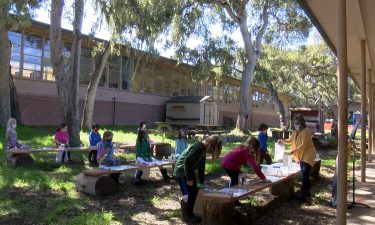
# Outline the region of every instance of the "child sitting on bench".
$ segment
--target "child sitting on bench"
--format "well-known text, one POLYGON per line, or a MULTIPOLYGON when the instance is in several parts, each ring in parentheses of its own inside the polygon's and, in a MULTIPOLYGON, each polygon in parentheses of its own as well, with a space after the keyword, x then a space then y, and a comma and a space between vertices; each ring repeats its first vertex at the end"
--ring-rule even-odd
MULTIPOLYGON (((114 157, 114 149, 112 141, 113 137, 113 133, 112 132, 107 130, 103 133, 103 137, 102 141, 98 143, 98 151, 97 160, 99 164, 99 168, 101 165, 106 166, 119 166, 120 164, 120 160, 114 157)), ((115 173, 117 174, 111 174, 110 176, 114 179, 116 183, 119 183, 119 173, 115 173)))
POLYGON ((9 118, 7 123, 6 136, 6 145, 5 149, 8 150, 8 149, 17 148, 25 150, 28 150, 29 148, 30 147, 24 144, 21 144, 17 138, 17 134, 16 130, 17 122, 14 118, 9 118))

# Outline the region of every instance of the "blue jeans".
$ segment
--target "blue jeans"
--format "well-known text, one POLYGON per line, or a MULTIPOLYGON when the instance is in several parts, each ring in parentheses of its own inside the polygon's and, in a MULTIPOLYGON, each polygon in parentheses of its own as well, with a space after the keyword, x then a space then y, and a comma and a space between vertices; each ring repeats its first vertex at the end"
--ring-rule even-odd
POLYGON ((178 177, 177 179, 181 190, 183 195, 188 195, 188 187, 186 179, 186 177, 178 177))
POLYGON ((301 197, 305 198, 310 196, 311 195, 310 192, 311 185, 310 184, 310 177, 309 179, 310 173, 312 166, 305 162, 301 161, 300 164, 302 178, 301 193, 301 197))

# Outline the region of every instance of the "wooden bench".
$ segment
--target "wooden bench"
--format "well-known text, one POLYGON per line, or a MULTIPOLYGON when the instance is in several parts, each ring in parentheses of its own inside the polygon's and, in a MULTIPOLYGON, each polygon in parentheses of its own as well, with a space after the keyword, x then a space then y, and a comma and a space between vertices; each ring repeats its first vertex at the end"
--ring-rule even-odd
POLYGON ((34 160, 31 156, 31 154, 37 153, 54 152, 60 152, 67 151, 76 152, 89 151, 97 149, 96 147, 74 147, 70 148, 48 148, 34 149, 26 150, 15 148, 6 150, 7 156, 7 161, 8 165, 10 165, 18 167, 28 167, 32 166, 34 160))
POLYGON ((117 189, 117 183, 109 176, 112 174, 119 174, 137 170, 142 170, 160 167, 168 166, 172 166, 176 163, 173 161, 156 161, 156 164, 152 165, 143 165, 131 164, 118 166, 114 167, 109 167, 112 169, 97 169, 85 170, 80 173, 77 177, 76 182, 76 189, 81 192, 95 196, 99 196, 108 195, 114 194, 117 189))
POLYGON ((159 131, 171 131, 172 129, 169 123, 167 122, 154 122, 157 127, 156 130, 159 131))
MULTIPOLYGON (((171 146, 169 143, 159 142, 152 142, 151 144, 150 142, 151 151, 151 155, 157 157, 155 158, 161 159, 164 157, 169 157, 167 156, 171 155, 171 146)), ((123 149, 123 150, 131 152, 135 152, 135 144, 125 144, 118 146, 119 149, 123 149)))
POLYGON ((271 183, 259 182, 247 184, 243 186, 236 186, 229 188, 225 188, 218 190, 200 190, 201 205, 201 209, 198 207, 195 208, 197 214, 201 214, 203 218, 203 224, 210 225, 217 225, 232 224, 233 218, 236 199, 237 200, 243 199, 266 188, 270 188, 270 193, 275 196, 284 197, 292 197, 294 193, 294 177, 300 173, 299 168, 295 168, 282 176, 278 177, 274 176, 267 176, 272 181, 271 183))

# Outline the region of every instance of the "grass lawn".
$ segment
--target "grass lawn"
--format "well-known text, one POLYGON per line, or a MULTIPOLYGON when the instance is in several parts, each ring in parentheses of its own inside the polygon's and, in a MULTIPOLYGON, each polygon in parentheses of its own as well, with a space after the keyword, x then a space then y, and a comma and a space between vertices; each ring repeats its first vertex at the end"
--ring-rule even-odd
MULTIPOLYGON (((0 224, 113 224, 183 224, 179 205, 180 191, 177 183, 173 180, 169 182, 163 181, 157 170, 151 172, 151 180, 139 187, 133 185, 132 174, 124 175, 120 177, 121 184, 116 194, 111 196, 97 197, 89 196, 75 191, 75 184, 76 176, 83 170, 89 168, 87 164, 87 153, 72 153, 73 164, 63 165, 55 163, 55 153, 49 153, 33 154, 34 164, 31 168, 16 168, 7 166, 4 149, 5 143, 5 135, 1 135, 0 142, 0 160, 4 163, 0 163, 0 224)), ((54 127, 30 127, 18 126, 17 130, 19 139, 32 147, 54 147, 54 127)), ((312 206, 320 205, 329 206, 326 201, 330 193, 329 179, 332 174, 334 163, 334 155, 319 153, 323 159, 322 177, 322 183, 318 185, 312 206)), ((274 203, 274 198, 270 199, 268 191, 242 202, 246 205, 242 208, 250 211, 255 209, 265 213, 273 204, 283 204, 283 200, 278 200, 274 203)), ((206 166, 207 180, 209 184, 223 186, 227 184, 228 178, 220 167, 218 160, 207 162, 206 166)), ((127 143, 134 143, 136 138, 136 127, 125 126, 127 127, 112 126, 101 129, 101 133, 107 128, 114 132, 114 142, 127 143)), ((169 142, 174 148, 174 138, 150 134, 150 138, 155 141, 169 142)), ((225 143, 222 152, 222 156, 235 146, 242 143, 225 143)), ((121 158, 134 159, 136 155, 117 152, 121 158)), ((81 133, 81 140, 86 146, 88 142, 88 133, 81 133)), ((269 149, 273 149, 276 140, 269 139, 269 149)), ((259 223, 267 225, 267 219, 263 218, 259 223)), ((0 126, 0 134, 5 134, 5 129, 0 126)), ((251 169, 246 168, 245 171, 253 173, 251 169)), ((253 224, 258 224, 255 218, 253 224)), ((196 140, 188 140, 192 143, 196 140)))

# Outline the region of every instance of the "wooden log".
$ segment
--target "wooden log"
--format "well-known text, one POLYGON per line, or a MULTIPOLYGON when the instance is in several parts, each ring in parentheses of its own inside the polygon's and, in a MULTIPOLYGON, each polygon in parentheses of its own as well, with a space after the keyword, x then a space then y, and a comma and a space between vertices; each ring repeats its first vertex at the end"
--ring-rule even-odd
POLYGON ((8 165, 11 165, 17 167, 31 167, 33 164, 33 158, 29 155, 31 154, 24 153, 26 154, 7 154, 7 161, 8 165))
POLYGON ((195 215, 202 216, 203 214, 203 189, 199 189, 198 192, 194 206, 193 212, 195 215))
POLYGON ((208 225, 224 225, 231 224, 233 223, 233 219, 235 204, 235 202, 233 201, 226 203, 211 201, 204 201, 203 208, 203 224, 208 225))
POLYGON ((114 180, 114 179, 109 176, 108 174, 99 176, 90 176, 83 173, 81 173, 77 176, 76 183, 76 187, 77 191, 81 191, 81 192, 95 196, 97 196, 110 195, 115 193, 117 189, 117 185, 114 180))
POLYGON ((290 176, 289 178, 279 183, 275 184, 270 187, 270 191, 272 195, 279 197, 285 198, 289 198, 293 197, 294 193, 294 176, 290 176))

